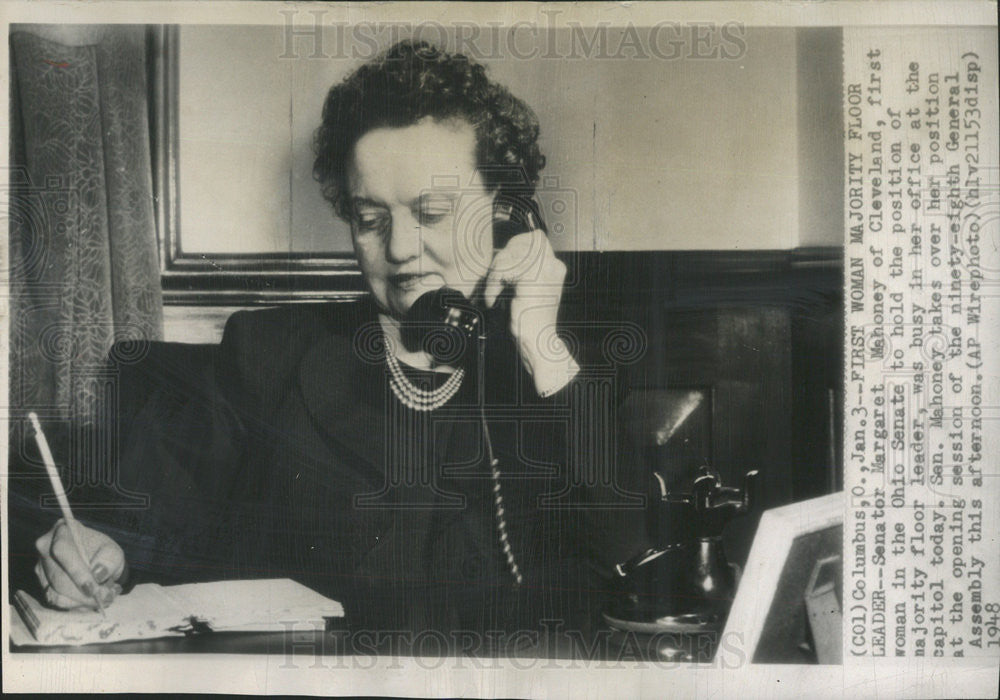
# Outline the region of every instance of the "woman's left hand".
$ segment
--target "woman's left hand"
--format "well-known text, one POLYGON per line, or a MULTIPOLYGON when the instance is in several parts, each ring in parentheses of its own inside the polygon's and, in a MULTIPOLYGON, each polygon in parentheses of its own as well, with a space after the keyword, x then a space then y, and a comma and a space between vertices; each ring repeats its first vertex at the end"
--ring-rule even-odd
POLYGON ((580 369, 565 344, 556 332, 558 315, 567 268, 556 256, 543 230, 537 229, 511 238, 507 245, 496 253, 485 281, 484 298, 487 306, 492 308, 504 287, 509 287, 514 291, 510 306, 510 331, 516 342, 522 362, 532 376, 539 396, 548 396, 565 386, 580 369))

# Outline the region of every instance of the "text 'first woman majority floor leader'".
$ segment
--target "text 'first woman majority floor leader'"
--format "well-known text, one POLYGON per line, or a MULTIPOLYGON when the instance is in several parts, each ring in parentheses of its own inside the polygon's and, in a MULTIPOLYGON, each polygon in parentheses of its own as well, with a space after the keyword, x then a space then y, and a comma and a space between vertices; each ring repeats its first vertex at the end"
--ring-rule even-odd
POLYGON ((532 190, 544 163, 535 114, 471 59, 404 41, 330 89, 316 136, 315 174, 336 212, 350 222, 356 256, 370 293, 365 300, 236 313, 228 321, 216 359, 211 400, 194 400, 168 414, 148 406, 121 455, 121 483, 150 496, 150 508, 116 514, 113 531, 134 533, 115 542, 96 527, 83 533, 89 562, 79 559, 61 523, 39 539, 38 579, 50 604, 60 607, 87 605, 95 593, 111 604, 124 585, 144 577, 166 582, 288 576, 341 601, 354 629, 453 630, 531 629, 544 619, 586 629, 598 613, 614 566, 648 547, 641 500, 621 495, 645 493, 643 476, 622 472, 596 479, 583 476, 587 431, 612 429, 578 406, 579 364, 555 331, 566 270, 540 228, 517 233, 495 251, 490 223, 509 183, 532 190), (445 286, 486 307, 505 306, 501 324, 491 318, 479 356, 442 358, 413 340, 403 322, 416 299, 445 286))

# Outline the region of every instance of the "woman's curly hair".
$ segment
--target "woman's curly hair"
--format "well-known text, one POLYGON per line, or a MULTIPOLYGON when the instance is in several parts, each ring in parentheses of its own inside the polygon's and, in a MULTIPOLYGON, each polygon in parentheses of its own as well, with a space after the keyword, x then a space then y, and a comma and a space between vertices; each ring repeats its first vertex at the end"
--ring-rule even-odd
POLYGON ((538 145, 539 125, 533 110, 501 85, 489 80, 484 67, 464 55, 447 53, 426 42, 401 41, 330 89, 323 107, 322 123, 315 133, 313 175, 322 187, 323 194, 342 218, 349 219, 351 215, 347 173, 355 144, 367 132, 376 128, 409 126, 426 117, 438 120, 464 118, 474 127, 477 141, 476 162, 487 188, 491 190, 510 188, 531 194, 546 160, 538 145))

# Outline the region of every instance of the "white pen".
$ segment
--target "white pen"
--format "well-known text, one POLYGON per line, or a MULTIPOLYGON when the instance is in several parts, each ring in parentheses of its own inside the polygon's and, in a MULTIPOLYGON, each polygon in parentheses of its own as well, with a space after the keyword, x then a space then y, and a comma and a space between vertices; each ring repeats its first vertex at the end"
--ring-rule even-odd
MULTIPOLYGON (((49 446, 36 413, 32 411, 28 415, 35 433, 35 438, 64 519, 72 541, 81 559, 85 563, 89 571, 90 562, 81 545, 77 533, 77 522, 72 512, 49 446)), ((97 581, 92 579, 94 586, 92 595, 102 616, 106 616, 104 607, 97 593, 97 581)))

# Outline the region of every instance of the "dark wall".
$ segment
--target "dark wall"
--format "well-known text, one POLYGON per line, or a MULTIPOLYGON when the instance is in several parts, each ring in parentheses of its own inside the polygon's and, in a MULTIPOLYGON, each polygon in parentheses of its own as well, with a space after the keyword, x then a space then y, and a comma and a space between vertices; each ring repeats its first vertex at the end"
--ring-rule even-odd
MULTIPOLYGON (((725 485, 738 486, 746 470, 761 470, 761 507, 769 508, 840 489, 842 468, 840 407, 842 390, 843 322, 841 248, 819 248, 788 251, 618 253, 578 255, 569 261, 571 285, 566 292, 566 315, 599 333, 611 323, 633 324, 644 332, 646 349, 640 359, 624 368, 623 375, 630 386, 650 398, 631 417, 636 438, 648 445, 641 458, 674 480, 703 460, 719 471, 725 485), (690 425, 661 447, 650 433, 649 412, 671 413, 655 402, 671 402, 691 391, 701 392, 705 404, 689 417, 690 425)), ((736 527, 735 559, 748 544, 753 527, 736 527)))

